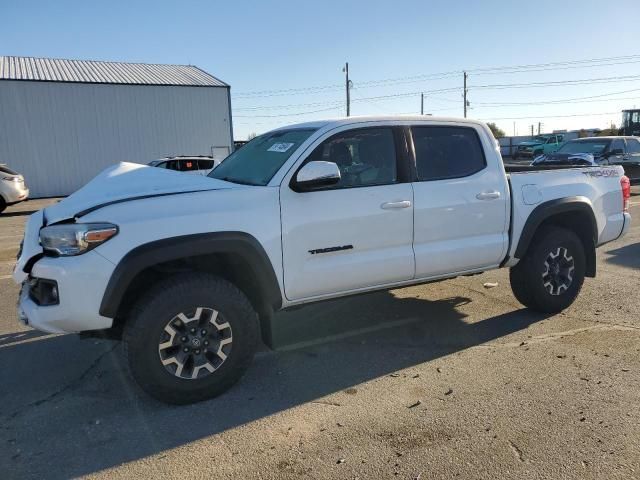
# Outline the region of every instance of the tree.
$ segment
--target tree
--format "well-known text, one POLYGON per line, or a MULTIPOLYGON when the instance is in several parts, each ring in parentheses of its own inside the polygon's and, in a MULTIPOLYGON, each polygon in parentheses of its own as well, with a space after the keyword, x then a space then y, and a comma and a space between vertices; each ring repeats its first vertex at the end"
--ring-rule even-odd
POLYGON ((505 132, 501 129, 494 123, 490 122, 486 125, 489 127, 493 134, 496 139, 500 138, 505 137, 505 132))
POLYGON ((620 128, 619 130, 613 122, 610 127, 610 128, 602 130, 598 133, 597 132, 597 136, 615 136, 622 135, 621 130, 620 128))
POLYGON ((248 134, 247 140, 251 140, 257 136, 258 135, 254 132, 248 134))

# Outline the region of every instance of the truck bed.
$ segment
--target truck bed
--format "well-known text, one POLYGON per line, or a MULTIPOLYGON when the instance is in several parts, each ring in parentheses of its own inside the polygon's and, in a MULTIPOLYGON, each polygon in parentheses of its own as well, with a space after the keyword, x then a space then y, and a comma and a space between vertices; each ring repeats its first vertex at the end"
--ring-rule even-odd
POLYGON ((600 168, 599 166, 577 165, 573 165, 569 164, 565 165, 530 165, 511 163, 506 163, 505 161, 504 166, 506 173, 532 172, 536 171, 555 170, 577 169, 590 168, 600 168))

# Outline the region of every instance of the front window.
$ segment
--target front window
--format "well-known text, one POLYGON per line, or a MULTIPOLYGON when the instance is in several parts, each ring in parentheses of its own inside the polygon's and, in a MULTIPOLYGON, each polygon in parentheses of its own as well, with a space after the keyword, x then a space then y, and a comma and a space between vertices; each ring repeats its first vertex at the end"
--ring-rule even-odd
POLYGON ((587 141, 577 141, 565 143, 558 151, 558 153, 574 154, 581 153, 597 155, 601 155, 608 147, 611 142, 603 140, 591 140, 587 141))
POLYGON ((241 148, 230 155, 216 168, 207 176, 234 183, 265 186, 300 145, 311 136, 315 129, 292 129, 270 132, 255 138, 241 148))
POLYGON ((539 142, 540 143, 545 143, 548 141, 548 137, 544 136, 535 136, 534 138, 533 136, 533 141, 539 142))
POLYGON ((328 161, 336 164, 341 171, 341 180, 332 188, 347 188, 394 184, 397 178, 395 145, 392 128, 376 127, 351 130, 334 135, 318 146, 310 156, 308 161, 328 161))

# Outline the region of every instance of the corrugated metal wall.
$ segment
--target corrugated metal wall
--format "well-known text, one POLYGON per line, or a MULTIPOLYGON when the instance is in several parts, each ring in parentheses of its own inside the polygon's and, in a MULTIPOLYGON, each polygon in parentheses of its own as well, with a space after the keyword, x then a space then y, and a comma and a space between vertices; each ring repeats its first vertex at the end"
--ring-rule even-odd
POLYGON ((32 197, 67 195, 76 190, 107 166, 119 161, 129 161, 143 163, 166 155, 210 155, 212 146, 231 148, 232 142, 229 121, 228 89, 216 87, 137 86, 14 81, 0 81, 0 163, 5 163, 24 175, 32 197))

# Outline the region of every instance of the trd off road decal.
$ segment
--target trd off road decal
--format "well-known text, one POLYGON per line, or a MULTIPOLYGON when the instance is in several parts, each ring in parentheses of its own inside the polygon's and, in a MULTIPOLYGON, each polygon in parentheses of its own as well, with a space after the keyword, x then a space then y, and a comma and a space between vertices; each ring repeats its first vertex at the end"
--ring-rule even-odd
POLYGON ((620 172, 616 169, 598 169, 600 170, 595 170, 583 171, 582 173, 588 176, 595 177, 618 177, 620 176, 620 172))

